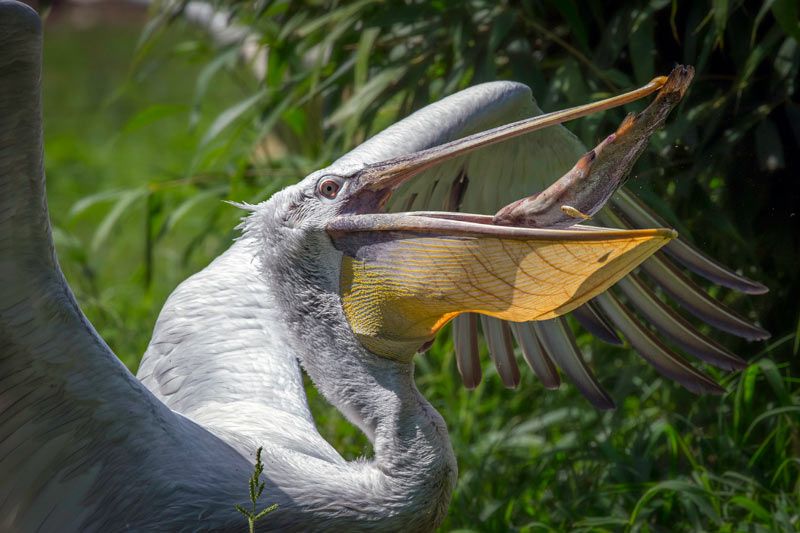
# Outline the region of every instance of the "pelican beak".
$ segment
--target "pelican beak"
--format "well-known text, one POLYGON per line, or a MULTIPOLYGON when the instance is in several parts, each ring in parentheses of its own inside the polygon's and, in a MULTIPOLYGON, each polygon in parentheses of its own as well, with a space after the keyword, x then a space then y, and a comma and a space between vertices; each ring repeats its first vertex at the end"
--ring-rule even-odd
MULTIPOLYGON (((668 77, 658 77, 642 88, 603 101, 516 122, 426 150, 368 166, 355 175, 354 204, 346 213, 330 222, 327 229, 335 247, 342 252, 340 291, 343 308, 352 330, 366 348, 380 356, 407 361, 445 324, 460 313, 473 312, 515 322, 550 319, 571 311, 607 289, 677 235, 670 229, 620 230, 579 226, 567 229, 532 227, 557 217, 582 217, 579 208, 552 202, 545 205, 516 202, 495 216, 428 212, 388 214, 376 213, 397 187, 419 173, 446 160, 503 140, 639 99, 680 78, 683 92, 692 74, 682 66, 668 77)), ((680 98, 662 97, 654 112, 626 120, 612 140, 594 150, 593 161, 578 161, 579 177, 572 171, 556 182, 556 201, 567 193, 575 195, 574 203, 590 211, 599 209, 618 185, 657 125, 680 98), (622 159, 629 165, 623 171, 612 173, 613 161, 622 159), (611 193, 598 185, 611 180, 611 193)))
POLYGON ((518 121, 481 132, 435 147, 366 166, 355 175, 358 181, 359 189, 365 189, 383 195, 394 190, 408 180, 427 169, 453 158, 505 140, 605 110, 630 103, 645 97, 658 90, 667 83, 668 77, 660 76, 639 88, 623 94, 595 102, 518 121))
POLYGON ((464 312, 474 312, 516 322, 550 319, 569 312, 610 287, 677 234, 671 229, 621 230, 588 227, 561 230, 499 226, 492 224, 492 217, 451 213, 401 213, 343 216, 331 222, 327 230, 336 248, 342 252, 339 292, 345 314, 354 333, 365 347, 376 354, 398 360, 408 360, 451 319, 464 312))

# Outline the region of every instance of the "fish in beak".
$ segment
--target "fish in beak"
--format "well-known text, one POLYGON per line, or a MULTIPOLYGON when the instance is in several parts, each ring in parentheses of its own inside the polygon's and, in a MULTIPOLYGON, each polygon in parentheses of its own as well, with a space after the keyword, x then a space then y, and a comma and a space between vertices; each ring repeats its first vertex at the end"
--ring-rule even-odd
POLYGON ((436 147, 367 166, 353 174, 348 204, 342 215, 329 222, 326 229, 336 247, 343 253, 340 280, 340 293, 347 320, 362 344, 375 354, 406 361, 433 338, 442 325, 461 313, 477 313, 515 322, 550 319, 568 313, 608 288, 677 235, 672 229, 621 230, 575 225, 599 210, 618 187, 622 185, 632 165, 645 148, 648 139, 683 95, 693 76, 693 68, 681 66, 638 89, 605 100, 508 124, 436 147), (657 91, 658 95, 643 113, 626 118, 618 130, 580 160, 576 166, 545 191, 502 208, 495 216, 446 212, 379 213, 395 189, 424 170, 455 157, 523 134, 641 99, 657 91))
POLYGON ((641 113, 628 115, 617 130, 579 160, 571 170, 544 191, 514 202, 500 210, 494 217, 493 222, 500 225, 555 228, 571 226, 578 222, 591 218, 625 182, 633 165, 646 148, 650 136, 663 125, 669 113, 683 97, 693 77, 694 71, 692 67, 681 66, 674 69, 658 92, 653 102, 641 113))

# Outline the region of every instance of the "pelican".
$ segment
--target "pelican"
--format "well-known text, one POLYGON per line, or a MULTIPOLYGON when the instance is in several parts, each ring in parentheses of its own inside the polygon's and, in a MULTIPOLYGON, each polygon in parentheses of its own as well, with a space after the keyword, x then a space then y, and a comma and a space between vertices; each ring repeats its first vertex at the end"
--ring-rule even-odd
POLYGON ((279 505, 259 526, 265 530, 431 530, 444 519, 458 470, 444 420, 414 386, 414 357, 452 319, 461 376, 469 387, 481 381, 475 330, 478 315, 503 383, 514 387, 520 378, 511 343, 514 336, 525 359, 547 387, 559 386, 556 363, 599 408, 612 407, 612 400, 597 384, 560 317, 572 311, 591 330, 616 343, 618 329, 658 371, 696 392, 720 392, 720 387, 665 346, 608 288, 617 282, 626 299, 662 333, 702 359, 726 369, 742 368, 744 362, 695 330, 686 320, 666 308, 637 277, 626 276, 638 265, 691 312, 725 331, 760 339, 767 333, 704 295, 672 264, 673 259, 717 282, 749 293, 763 292, 764 287, 731 272, 678 239, 671 229, 609 229, 579 224, 587 216, 622 225, 662 226, 633 195, 620 190, 612 201, 619 214, 598 211, 620 185, 650 134, 682 96, 692 72, 683 66, 639 89, 596 103, 542 115, 527 86, 497 81, 464 90, 411 115, 326 167, 247 210, 239 238, 209 266, 180 284, 164 305, 136 378, 122 365, 82 313, 57 263, 48 217, 43 169, 40 88, 41 25, 36 13, 21 2, 0 1, 0 530, 33 531, 165 530, 242 530, 244 523, 234 504, 243 502, 258 448, 263 448, 270 503, 279 505), (373 458, 347 462, 317 431, 305 397, 301 366, 322 394, 371 439, 373 458), (656 93, 654 103, 589 152, 560 122, 656 93), (669 256, 652 256, 662 246, 669 256))

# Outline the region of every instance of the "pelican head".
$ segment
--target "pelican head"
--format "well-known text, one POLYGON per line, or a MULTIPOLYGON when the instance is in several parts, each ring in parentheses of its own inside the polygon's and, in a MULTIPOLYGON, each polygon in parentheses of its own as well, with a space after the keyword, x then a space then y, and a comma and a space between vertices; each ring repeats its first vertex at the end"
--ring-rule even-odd
MULTIPOLYGON (((609 107, 608 100, 597 103, 528 119, 424 150, 375 163, 356 165, 341 161, 313 173, 254 208, 244 228, 258 237, 269 276, 283 276, 285 306, 298 309, 297 317, 324 313, 322 320, 337 318, 333 308, 341 309, 348 326, 363 347, 381 357, 408 362, 421 347, 428 345, 440 328, 452 318, 464 312, 475 312, 511 321, 545 320, 567 313, 608 288, 676 235, 671 229, 620 231, 573 225, 567 229, 531 228, 525 216, 507 220, 487 215, 433 212, 383 213, 383 209, 396 189, 427 169, 490 144, 609 107), (318 300, 327 298, 331 306, 321 305, 318 300)), ((609 164, 599 164, 601 152, 589 163, 579 160, 580 180, 571 171, 553 185, 554 193, 541 196, 577 198, 583 210, 595 213, 622 182, 629 165, 618 173, 608 172, 609 164), (592 172, 591 164, 603 172, 592 172)), ((640 134, 617 135, 615 159, 630 161, 642 145, 640 134)), ((536 220, 559 220, 576 208, 553 201, 544 206, 535 203, 536 220)), ((642 88, 613 99, 616 106, 670 85, 661 77, 642 88)), ((515 201, 515 215, 526 210, 515 201)), ((624 132, 636 130, 628 119, 624 132)))

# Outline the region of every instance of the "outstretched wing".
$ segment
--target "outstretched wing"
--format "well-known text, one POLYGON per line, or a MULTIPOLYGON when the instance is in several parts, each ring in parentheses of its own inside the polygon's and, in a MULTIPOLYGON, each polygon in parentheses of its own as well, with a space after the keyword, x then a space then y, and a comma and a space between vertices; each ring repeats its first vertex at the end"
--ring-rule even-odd
MULTIPOLYGON (((402 187, 394 196, 391 211, 438 210, 491 213, 516 200, 542 190, 572 167, 587 150, 567 128, 556 126, 484 148, 429 169, 402 187)), ((528 86, 511 82, 492 82, 469 88, 424 108, 367 141, 332 165, 351 166, 371 163, 445 143, 488 128, 540 114, 528 86)), ((591 301, 572 314, 583 327, 605 341, 621 345, 618 330, 649 363, 663 372, 681 358, 656 337, 638 318, 646 318, 660 333, 694 355, 721 368, 740 368, 744 362, 707 337, 657 298, 638 273, 632 273, 618 287, 633 311, 611 296, 591 301)), ((582 358, 571 331, 561 319, 515 325, 495 319, 481 319, 482 329, 497 367, 515 367, 511 337, 515 338, 527 362, 548 387, 558 387, 559 377, 554 370, 554 362, 597 407, 614 406, 582 358)), ((731 271, 679 238, 642 265, 642 271, 686 310, 715 327, 749 339, 766 339, 769 334, 710 297, 681 273, 675 262, 718 284, 749 294, 762 294, 766 288, 731 271)), ((624 228, 660 227, 666 225, 629 191, 622 190, 610 201, 611 207, 597 217, 605 225, 624 228)), ((455 318, 453 329, 459 370, 467 386, 474 387, 480 382, 481 370, 477 354, 476 329, 478 321, 466 314, 455 318)))
POLYGON ((40 101, 41 26, 37 14, 22 3, 0 0, 0 531, 113 529, 126 522, 146 525, 159 518, 160 528, 169 528, 169 517, 152 516, 153 505, 174 505, 175 516, 235 517, 231 506, 214 506, 207 496, 215 491, 231 494, 232 490, 219 476, 220 464, 227 465, 241 479, 246 479, 250 468, 246 460, 205 430, 167 409, 128 372, 82 314, 61 272, 54 251, 47 211, 43 170, 40 101))

